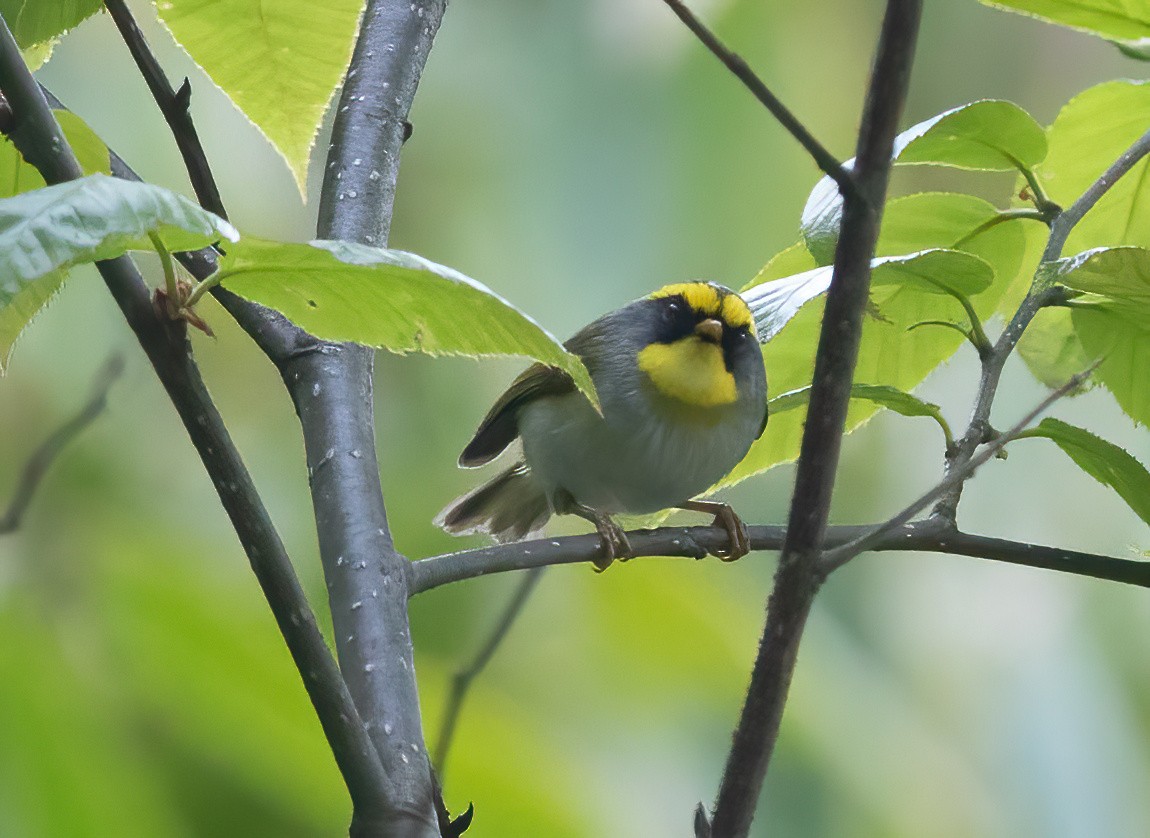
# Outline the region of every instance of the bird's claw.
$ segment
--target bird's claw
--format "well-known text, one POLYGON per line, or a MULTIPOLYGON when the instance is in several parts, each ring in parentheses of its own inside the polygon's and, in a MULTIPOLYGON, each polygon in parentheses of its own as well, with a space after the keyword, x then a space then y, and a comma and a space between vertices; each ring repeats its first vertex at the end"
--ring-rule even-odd
POLYGON ((595 515, 595 523, 601 541, 602 555, 593 561, 596 572, 600 573, 604 571, 617 559, 625 561, 635 556, 633 550, 622 528, 609 517, 605 515, 595 515))
POLYGON ((750 552, 750 542, 748 529, 744 523, 728 504, 711 501, 694 500, 683 504, 681 508, 715 515, 711 526, 721 527, 726 531, 728 538, 728 546, 714 551, 717 557, 726 562, 735 561, 750 552))

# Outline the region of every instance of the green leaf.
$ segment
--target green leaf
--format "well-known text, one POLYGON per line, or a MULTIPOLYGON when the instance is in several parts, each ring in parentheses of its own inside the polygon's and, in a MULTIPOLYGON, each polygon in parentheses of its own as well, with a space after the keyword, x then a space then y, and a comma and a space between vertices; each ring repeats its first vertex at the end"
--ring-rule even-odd
POLYGON ((1125 450, 1083 429, 1052 418, 1046 418, 1036 427, 1023 433, 1019 438, 1047 438, 1056 443, 1082 470, 1101 483, 1115 490, 1135 513, 1146 523, 1150 525, 1150 474, 1140 462, 1125 450))
POLYGON ((1036 166, 1046 156, 1047 144, 1044 129, 1022 108, 1006 100, 980 100, 947 111, 921 123, 899 135, 896 147, 896 162, 900 164, 932 164, 979 171, 1006 171, 1036 166))
POLYGON ((1071 323, 1082 353, 1091 359, 1102 358, 1094 377, 1107 387, 1127 414, 1142 424, 1150 423, 1150 376, 1145 375, 1150 359, 1150 251, 1136 246, 1094 249, 1044 266, 1045 277, 1090 295, 1073 301, 1071 323))
MULTIPOLYGON (((1071 311, 1065 308, 1048 307, 1039 312, 1024 333, 1018 344, 1018 352, 1033 375, 1043 384, 1054 390, 1064 385, 1075 375, 1088 368, 1094 360, 1084 347, 1081 338, 1075 330, 1071 311)), ((1092 381, 1086 381, 1078 391, 1068 394, 1077 395, 1090 388, 1092 381)))
MULTIPOLYGON (((887 385, 862 384, 856 383, 851 388, 851 398, 866 400, 907 417, 928 417, 934 419, 943 431, 947 444, 951 444, 953 440, 949 425, 944 418, 938 405, 921 400, 917 396, 887 385)), ((770 417, 806 406, 809 402, 811 386, 781 394, 768 401, 768 413, 770 417)))
MULTIPOLYGON (((62 287, 67 277, 67 271, 59 270, 22 284, 13 285, 0 282, 0 374, 5 373, 14 346, 19 337, 34 318, 55 296, 62 287)), ((110 167, 109 152, 102 142, 80 118, 66 111, 56 111, 55 114, 69 142, 86 172, 107 171, 110 167)), ((0 141, 0 198, 7 198, 20 193, 44 187, 44 181, 35 168, 26 162, 6 138, 0 141)))
MULTIPOLYGON (((990 286, 994 276, 993 268, 981 258, 965 252, 935 248, 901 256, 878 257, 872 261, 871 287, 890 285, 912 285, 927 294, 960 294, 966 296, 979 294, 990 286)), ((829 287, 834 267, 828 266, 806 271, 797 275, 759 284, 741 292, 754 317, 760 341, 765 343, 773 339, 804 305, 824 293, 829 287)))
POLYGON ((543 328, 486 287, 456 271, 413 254, 343 242, 321 241, 305 244, 262 241, 248 238, 230 248, 220 262, 220 280, 233 293, 279 311, 310 333, 325 340, 351 341, 400 353, 416 351, 434 355, 522 355, 567 371, 594 402, 594 389, 585 367, 543 328))
POLYGON ((1044 265, 1045 277, 1079 291, 1105 296, 1112 302, 1122 303, 1139 308, 1145 314, 1150 316, 1150 250, 1139 247, 1126 246, 1110 248, 1097 248, 1044 265))
POLYGON ((1147 12, 1145 3, 1139 0, 1051 0, 980 0, 984 5, 1016 12, 1116 41, 1136 41, 1150 37, 1150 16, 1147 12))
POLYGON ((320 124, 337 86, 342 81, 351 57, 363 0, 326 0, 320 8, 311 0, 277 0, 273 2, 252 2, 248 0, 161 0, 158 4, 159 16, 177 41, 214 82, 259 129, 288 164, 301 195, 305 195, 309 155, 320 124))
POLYGON ((72 28, 102 8, 102 0, 0 0, 0 14, 8 24, 20 48, 25 49, 48 41, 72 28))
MULTIPOLYGON (((1047 146, 1043 129, 1027 112, 1012 103, 1001 100, 980 100, 943 112, 900 133, 894 141, 893 158, 896 163, 942 165, 965 169, 997 171, 1034 166, 1046 156, 1047 146)), ((811 192, 802 214, 800 229, 807 246, 820 264, 829 264, 833 259, 842 213, 842 200, 835 182, 825 175, 811 192)), ((843 164, 852 169, 854 158, 843 164)))
MULTIPOLYGON (((946 329, 910 329, 922 321, 965 314, 959 304, 941 291, 932 280, 949 276, 949 282, 971 289, 986 288, 971 298, 972 307, 984 318, 994 311, 1008 281, 1002 279, 984 288, 993 269, 983 260, 967 252, 933 250, 923 253, 883 258, 872 275, 872 314, 865 318, 855 379, 910 391, 963 343, 963 336, 946 329)), ((776 335, 762 347, 771 392, 787 393, 811 385, 813 366, 824 302, 818 295, 796 311, 776 335)), ((798 456, 806 409, 792 409, 771 417, 764 435, 755 442, 747 456, 715 489, 725 487, 798 456)), ((872 401, 854 401, 847 416, 848 433, 865 423, 879 408, 872 401)), ((775 279, 741 292, 753 310, 779 281, 775 279)), ((802 264, 801 251, 787 250, 784 261, 789 264, 802 264)), ((973 242, 990 231, 977 234, 973 242)))
MULTIPOLYGON (((1053 201, 1063 206, 1072 204, 1150 125, 1150 82, 1112 81, 1087 89, 1064 106, 1048 131, 1049 153, 1036 170, 1036 175, 1053 201)), ((1147 159, 1142 159, 1110 189, 1076 226, 1067 240, 1065 252, 1076 253, 1094 248, 1127 245, 1150 247, 1150 179, 1147 159)))
POLYGON ((0 283, 0 376, 6 372, 13 348, 18 339, 37 314, 44 309, 59 291, 67 278, 67 271, 61 270, 52 272, 16 289, 14 293, 9 290, 7 283, 0 283))
POLYGON ((231 225, 182 196, 160 187, 97 174, 0 200, 0 290, 15 295, 24 284, 71 265, 113 258, 133 249, 152 249, 147 233, 157 232, 171 251, 196 249, 223 238, 236 239, 239 235, 231 225))

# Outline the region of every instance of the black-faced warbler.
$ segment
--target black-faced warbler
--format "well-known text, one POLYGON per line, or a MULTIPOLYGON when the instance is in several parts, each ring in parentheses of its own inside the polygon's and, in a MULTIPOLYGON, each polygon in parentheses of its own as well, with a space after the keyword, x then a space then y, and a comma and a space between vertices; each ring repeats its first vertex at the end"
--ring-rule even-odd
POLYGON ((603 543, 603 556, 595 565, 603 570, 616 558, 632 555, 625 534, 610 516, 615 513, 644 514, 675 507, 710 513, 727 530, 731 545, 722 557, 733 561, 749 550, 746 528, 727 504, 692 500, 727 474, 743 457, 767 424, 766 377, 752 314, 742 297, 715 283, 691 282, 670 285, 593 321, 564 344, 587 366, 602 405, 600 415, 565 372, 538 363, 518 377, 490 410, 458 460, 462 467, 476 467, 493 460, 518 437, 522 440, 522 459, 482 486, 451 503, 435 522, 451 534, 486 532, 501 542, 518 540, 541 529, 552 514, 575 514, 594 523, 603 543))

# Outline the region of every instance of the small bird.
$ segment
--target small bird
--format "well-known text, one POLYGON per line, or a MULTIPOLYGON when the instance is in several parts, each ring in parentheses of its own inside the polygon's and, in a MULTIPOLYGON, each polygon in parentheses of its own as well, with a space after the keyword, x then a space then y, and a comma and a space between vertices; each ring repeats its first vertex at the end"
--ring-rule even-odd
POLYGON ((522 459, 483 485, 455 500, 437 516, 435 523, 452 534, 487 532, 499 542, 516 541, 540 530, 552 514, 575 514, 595 524, 604 550, 596 569, 605 570, 615 558, 628 558, 634 553, 612 514, 646 514, 674 507, 714 514, 714 524, 726 528, 730 546, 720 557, 733 561, 749 552, 747 528, 727 504, 692 499, 723 478, 743 457, 767 425, 767 382, 752 313, 740 295, 716 283, 697 281, 669 285, 592 321, 564 344, 586 364, 602 406, 599 414, 567 373, 540 363, 524 371, 495 403, 460 456, 460 467, 476 467, 492 461, 518 437, 522 442, 522 459))

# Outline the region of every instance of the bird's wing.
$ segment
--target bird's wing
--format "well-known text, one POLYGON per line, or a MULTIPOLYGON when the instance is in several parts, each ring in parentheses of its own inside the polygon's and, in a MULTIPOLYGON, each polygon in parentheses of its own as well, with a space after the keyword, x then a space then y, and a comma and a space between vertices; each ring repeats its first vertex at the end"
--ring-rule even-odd
POLYGON ((577 389, 570 375, 560 369, 537 362, 516 379, 497 401, 485 417, 471 440, 460 455, 459 466, 473 467, 485 464, 500 454, 518 435, 518 412, 524 405, 542 397, 566 394, 577 389))
MULTIPOLYGON (((459 465, 463 467, 476 467, 489 462, 500 454, 518 435, 518 413, 523 406, 539 398, 564 395, 577 390, 571 375, 557 368, 537 362, 520 375, 501 396, 483 419, 473 437, 460 455, 459 465)), ((596 371, 588 361, 592 344, 600 337, 602 321, 606 318, 600 318, 582 329, 564 343, 565 348, 582 358, 593 378, 596 371)))

